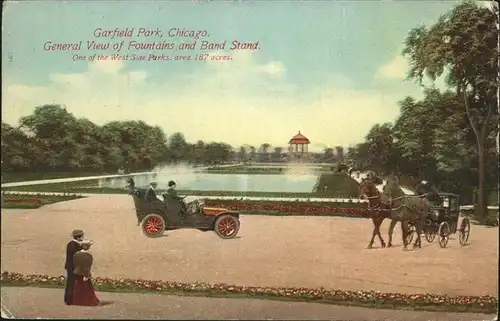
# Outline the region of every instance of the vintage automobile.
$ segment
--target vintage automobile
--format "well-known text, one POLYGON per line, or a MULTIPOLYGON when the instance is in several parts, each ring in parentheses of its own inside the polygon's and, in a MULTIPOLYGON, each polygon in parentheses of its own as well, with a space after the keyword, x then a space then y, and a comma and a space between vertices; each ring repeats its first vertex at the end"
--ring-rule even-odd
MULTIPOLYGON (((461 215, 459 203, 459 195, 451 193, 439 193, 439 201, 433 206, 431 215, 426 221, 423 227, 423 231, 428 242, 432 243, 437 236, 439 236, 439 245, 443 248, 447 246, 448 241, 451 234, 459 233, 459 242, 462 246, 466 245, 470 234, 470 221, 468 217, 461 215)), ((411 224, 410 229, 409 239, 411 242, 415 228, 413 224, 411 224)))
POLYGON ((162 195, 165 201, 158 200, 150 201, 145 199, 146 190, 134 188, 129 190, 129 194, 133 196, 138 225, 140 225, 144 234, 148 237, 152 238, 161 237, 166 230, 172 230, 186 228, 193 228, 202 231, 214 231, 221 239, 232 239, 238 234, 240 227, 239 213, 234 211, 223 208, 206 207, 203 199, 194 199, 186 204, 182 198, 181 200, 173 198, 167 194, 162 195))

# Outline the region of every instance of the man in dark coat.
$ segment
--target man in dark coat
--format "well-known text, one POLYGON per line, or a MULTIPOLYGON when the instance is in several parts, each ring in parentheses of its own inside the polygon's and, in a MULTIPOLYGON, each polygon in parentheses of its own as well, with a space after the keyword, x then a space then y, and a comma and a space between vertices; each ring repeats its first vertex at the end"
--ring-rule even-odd
POLYGON ((83 239, 84 233, 81 229, 77 229, 72 232, 73 239, 67 244, 66 250, 66 254, 65 269, 67 272, 67 278, 65 292, 64 296, 64 300, 67 305, 71 305, 73 302, 74 272, 73 274, 74 264, 73 260, 74 254, 82 249, 81 242, 83 239))
POLYGON ((441 205, 442 200, 441 199, 436 189, 427 181, 424 180, 416 186, 416 194, 423 198, 427 199, 432 204, 437 206, 441 205))
POLYGON ((184 200, 184 197, 179 196, 176 190, 176 183, 173 181, 169 181, 168 186, 169 186, 167 190, 167 195, 171 197, 172 199, 179 200, 181 204, 181 214, 185 214, 187 211, 186 205, 185 204, 183 200, 184 200))
POLYGON ((149 187, 146 193, 146 200, 151 201, 156 201, 160 200, 161 201, 157 196, 156 191, 157 183, 155 182, 151 182, 149 187))

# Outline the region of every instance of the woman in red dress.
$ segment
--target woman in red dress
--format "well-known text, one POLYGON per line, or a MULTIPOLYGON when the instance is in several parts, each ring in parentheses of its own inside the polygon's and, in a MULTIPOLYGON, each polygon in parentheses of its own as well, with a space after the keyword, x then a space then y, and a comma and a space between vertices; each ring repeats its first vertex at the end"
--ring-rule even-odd
POLYGON ((82 249, 74 254, 74 277, 75 281, 73 291, 73 305, 88 306, 95 306, 99 305, 100 301, 97 297, 91 281, 91 268, 93 261, 93 257, 88 251, 93 242, 83 241, 82 244, 82 249))

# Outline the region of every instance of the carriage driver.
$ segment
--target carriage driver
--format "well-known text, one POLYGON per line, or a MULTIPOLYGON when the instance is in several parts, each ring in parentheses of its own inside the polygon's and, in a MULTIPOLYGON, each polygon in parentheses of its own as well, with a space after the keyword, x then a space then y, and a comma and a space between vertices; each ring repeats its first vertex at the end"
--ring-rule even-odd
POLYGON ((418 195, 422 198, 424 198, 434 205, 439 206, 442 200, 439 196, 439 194, 436 190, 428 181, 424 180, 422 182, 417 185, 416 190, 417 195, 418 195))

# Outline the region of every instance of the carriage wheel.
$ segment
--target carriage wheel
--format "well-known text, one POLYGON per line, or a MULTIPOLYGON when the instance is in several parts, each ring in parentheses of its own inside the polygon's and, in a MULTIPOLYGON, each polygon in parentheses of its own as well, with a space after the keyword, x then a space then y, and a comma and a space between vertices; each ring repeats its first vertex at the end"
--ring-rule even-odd
POLYGON ((142 230, 144 234, 148 237, 153 238, 161 237, 166 229, 166 225, 165 221, 162 216, 161 216, 157 214, 149 214, 143 219, 142 224, 142 230))
POLYGON ((431 243, 434 241, 437 233, 433 231, 429 231, 425 233, 425 237, 428 242, 431 243))
POLYGON ((470 222, 468 218, 466 217, 462 219, 461 226, 459 232, 459 241, 462 246, 466 245, 470 234, 470 222))
POLYGON ((450 233, 450 228, 448 223, 446 222, 442 222, 439 227, 438 233, 440 238, 439 241, 439 245, 443 248, 445 248, 448 242, 450 233))
POLYGON ((406 244, 410 244, 411 243, 413 239, 415 234, 416 234, 416 229, 415 225, 411 224, 409 226, 408 234, 406 240, 406 244))
POLYGON ((217 235, 221 238, 225 239, 229 239, 234 238, 237 234, 240 228, 240 224, 239 220, 231 215, 226 215, 219 216, 215 223, 214 229, 217 235))

